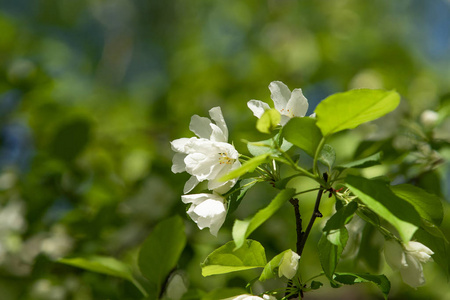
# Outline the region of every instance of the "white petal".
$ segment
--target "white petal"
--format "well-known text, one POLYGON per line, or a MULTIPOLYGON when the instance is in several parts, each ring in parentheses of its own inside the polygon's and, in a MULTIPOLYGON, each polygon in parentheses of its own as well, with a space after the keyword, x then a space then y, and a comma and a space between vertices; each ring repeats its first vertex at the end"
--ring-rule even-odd
POLYGON ((251 100, 247 102, 247 105, 249 108, 257 118, 260 118, 266 110, 269 110, 270 108, 268 104, 259 100, 251 100))
POLYGON ((186 154, 182 153, 175 153, 172 160, 173 165, 172 163, 171 171, 174 173, 178 173, 186 171, 186 166, 184 162, 184 160, 186 156, 186 154))
POLYGON ((192 116, 191 121, 189 127, 190 130, 195 133, 198 137, 202 138, 209 139, 212 132, 210 125, 211 124, 211 120, 207 118, 198 116, 199 115, 196 115, 192 116))
POLYGON ((214 142, 224 142, 226 143, 228 139, 228 136, 223 133, 222 129, 221 129, 216 125, 211 123, 210 126, 212 130, 212 132, 210 136, 210 140, 214 142))
POLYGON ((223 134, 224 138, 223 142, 227 142, 228 140, 228 129, 225 121, 220 107, 215 107, 211 109, 210 109, 209 113, 212 120, 214 120, 216 124, 221 130, 223 134))
POLYGON ((186 195, 188 193, 198 185, 199 181, 195 176, 191 176, 189 180, 185 183, 183 191, 186 195))
POLYGON ((171 142, 170 142, 172 150, 176 152, 185 152, 185 147, 188 142, 192 139, 188 138, 179 138, 181 139, 177 139, 171 142))
POLYGON ((393 240, 386 240, 384 247, 384 251, 385 259, 388 264, 393 270, 397 270, 405 266, 406 264, 405 254, 401 246, 397 241, 393 240))
POLYGON ((284 254, 278 270, 279 277, 284 276, 289 279, 292 279, 295 275, 297 271, 298 265, 298 261, 301 257, 296 253, 291 250, 289 251, 288 251, 284 254))
POLYGON ((291 96, 291 93, 289 89, 285 84, 280 81, 274 81, 269 84, 269 89, 271 92, 271 99, 273 100, 275 108, 283 114, 283 112, 286 107, 287 103, 291 96))
POLYGON ((286 112, 285 114, 292 118, 293 117, 303 117, 305 116, 308 109, 308 103, 307 99, 303 96, 302 91, 301 89, 295 89, 292 93, 290 98, 286 106, 286 112))
POLYGON ((407 284, 414 288, 415 288, 424 284, 425 284, 425 279, 423 273, 423 268, 420 262, 412 256, 407 254, 406 257, 407 267, 400 269, 401 277, 402 275, 402 280, 407 284))

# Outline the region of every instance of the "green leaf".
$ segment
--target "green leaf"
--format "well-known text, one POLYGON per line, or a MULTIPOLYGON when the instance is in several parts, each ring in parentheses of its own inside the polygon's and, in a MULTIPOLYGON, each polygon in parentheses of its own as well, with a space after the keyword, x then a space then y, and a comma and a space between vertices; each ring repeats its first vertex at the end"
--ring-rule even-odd
POLYGON ((177 215, 162 221, 156 225, 154 229, 141 246, 138 259, 138 264, 142 274, 152 283, 156 284, 157 288, 156 295, 160 293, 163 284, 173 268, 175 268, 179 258, 186 244, 186 236, 184 230, 184 224, 182 218, 177 215))
POLYGON ((271 278, 277 277, 275 273, 276 268, 278 268, 286 252, 290 251, 292 250, 288 249, 275 256, 269 263, 267 263, 260 277, 259 278, 260 281, 264 281, 271 278))
POLYGON ((260 119, 258 119, 256 126, 257 130, 263 133, 267 133, 269 134, 277 127, 281 120, 281 116, 279 112, 275 109, 269 109, 264 112, 260 119))
POLYGON ((448 279, 450 271, 450 247, 445 243, 444 239, 439 239, 425 231, 420 229, 415 233, 415 238, 420 242, 430 248, 434 253, 432 257, 436 264, 441 268, 448 279))
POLYGON ((338 93, 330 96, 320 102, 315 111, 317 118, 317 125, 324 136, 328 136, 334 133, 347 129, 352 129, 363 123, 374 120, 390 112, 396 108, 401 100, 399 94, 394 91, 375 90, 367 89, 357 89, 342 93, 338 93))
POLYGON ((374 154, 365 158, 360 159, 355 161, 340 165, 335 167, 336 169, 340 169, 355 168, 365 168, 380 164, 380 163, 382 156, 382 152, 378 152, 374 154))
POLYGON ((144 289, 139 283, 133 276, 130 266, 112 257, 100 256, 88 256, 90 257, 63 258, 58 260, 58 262, 80 268, 90 271, 94 272, 108 275, 125 279, 131 282, 141 291, 144 296, 148 296, 147 292, 144 289))
MULTIPOLYGON (((254 156, 258 156, 260 155, 269 153, 273 155, 279 155, 281 154, 278 150, 274 144, 274 140, 278 143, 279 137, 278 139, 278 135, 276 135, 273 139, 269 139, 261 141, 255 142, 248 142, 247 147, 250 153, 254 156)), ((282 151, 286 152, 287 151, 293 146, 291 143, 284 139, 283 139, 279 142, 281 143, 280 147, 282 151)))
POLYGON ((348 273, 335 273, 334 280, 340 283, 347 285, 352 285, 356 283, 363 283, 370 282, 376 284, 383 294, 386 300, 389 293, 391 287, 390 282, 385 275, 360 274, 348 273))
POLYGON ((284 126, 282 131, 284 136, 286 140, 303 150, 312 157, 314 157, 317 148, 322 138, 322 134, 320 130, 316 125, 316 121, 314 118, 305 117, 301 118, 293 118, 284 126))
POLYGON ((336 158, 336 154, 334 148, 331 146, 327 144, 325 144, 322 149, 319 155, 318 160, 323 164, 328 167, 330 171, 334 164, 336 158))
POLYGON ((252 240, 246 240, 240 249, 234 250, 235 246, 235 242, 231 241, 220 247, 210 254, 201 265, 203 276, 207 276, 227 273, 257 268, 263 268, 266 264, 266 258, 263 246, 259 242, 252 240))
POLYGON ((237 177, 239 177, 249 172, 251 172, 255 170, 258 166, 266 162, 270 156, 270 153, 267 153, 254 157, 247 161, 238 168, 232 171, 226 175, 219 179, 222 181, 225 181, 233 179, 237 177))
POLYGON ((311 288, 312 290, 316 290, 320 288, 322 285, 323 287, 323 283, 319 281, 312 281, 311 284, 311 288))
POLYGON ((414 233, 419 227, 421 223, 420 216, 412 205, 401 198, 396 196, 385 183, 375 180, 371 180, 350 175, 346 179, 346 186, 370 209, 390 223, 396 228, 400 235, 401 239, 405 242, 410 241, 410 240, 414 233))
POLYGON ((247 179, 243 179, 238 181, 234 187, 226 194, 230 194, 229 198, 228 199, 228 209, 227 214, 229 214, 235 211, 239 205, 249 189, 255 185, 258 181, 253 178, 249 178, 247 179))
POLYGON ((358 207, 357 203, 353 201, 348 204, 349 205, 344 206, 340 209, 332 216, 330 218, 323 229, 324 232, 328 232, 334 230, 342 228, 351 221, 352 218, 354 214, 358 207))
POLYGON ((407 184, 399 184, 401 185, 391 186, 391 190, 399 197, 405 200, 414 206, 414 207, 423 219, 427 220, 437 225, 441 225, 444 216, 443 207, 442 203, 439 197, 433 194, 431 194, 422 189, 418 187, 407 184))
POLYGON ((245 220, 240 220, 236 219, 233 228, 232 233, 233 239, 236 244, 236 249, 240 248, 244 243, 245 239, 257 228, 273 215, 279 208, 295 194, 295 189, 285 189, 280 192, 270 203, 269 205, 264 208, 260 210, 252 217, 245 220))
POLYGON ((332 230, 322 234, 318 244, 318 251, 320 262, 322 266, 323 271, 332 284, 334 282, 333 277, 334 272, 347 242, 348 238, 348 232, 345 227, 340 228, 332 230))
POLYGON ((59 158, 67 161, 71 161, 77 157, 84 149, 88 143, 90 138, 90 132, 91 126, 89 121, 80 117, 79 119, 75 119, 61 126, 53 138, 50 145, 50 153, 55 156, 59 158))

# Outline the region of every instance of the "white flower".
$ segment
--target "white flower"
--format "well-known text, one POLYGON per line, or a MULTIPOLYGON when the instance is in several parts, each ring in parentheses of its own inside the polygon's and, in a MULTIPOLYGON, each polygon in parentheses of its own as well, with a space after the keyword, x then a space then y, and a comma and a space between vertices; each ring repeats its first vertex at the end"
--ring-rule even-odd
POLYGON ((275 300, 277 299, 273 296, 265 294, 261 297, 248 294, 242 294, 244 295, 240 295, 233 298, 228 298, 226 299, 239 300, 275 300))
POLYGON ((181 200, 185 203, 193 203, 188 210, 187 213, 195 223, 196 223, 200 230, 209 227, 212 235, 217 236, 218 231, 223 224, 226 218, 227 208, 225 202, 225 198, 216 194, 212 194, 203 193, 199 194, 183 195, 181 200))
POLYGON ((288 251, 284 254, 279 267, 278 272, 279 277, 285 276, 286 278, 291 279, 296 275, 297 270, 298 266, 298 262, 300 258, 300 256, 296 253, 291 250, 289 251, 288 251))
POLYGON ((188 193, 200 182, 208 179, 208 189, 212 190, 219 193, 226 193, 236 182, 238 178, 228 181, 223 182, 218 180, 232 170, 237 168, 241 165, 238 159, 239 155, 233 145, 227 143, 228 137, 228 130, 222 115, 220 107, 214 107, 209 112, 211 117, 215 124, 209 119, 194 115, 191 119, 189 129, 199 137, 187 138, 182 138, 172 141, 171 144, 173 151, 177 152, 173 158, 172 172, 177 173, 185 171, 193 176, 186 182, 184 189, 184 193, 188 193))
POLYGON ((386 260, 390 267, 394 270, 400 270, 401 275, 404 282, 414 288, 425 284, 425 279, 423 273, 422 263, 425 263, 429 261, 434 253, 433 251, 421 243, 412 241, 402 245, 394 240, 387 240, 385 243, 385 247, 384 251, 386 260))
POLYGON ((433 127, 437 122, 439 118, 439 116, 437 112, 430 110, 424 110, 420 116, 420 120, 422 124, 426 127, 433 127))
POLYGON ((165 293, 166 297, 171 300, 180 300, 185 293, 186 293, 188 289, 184 278, 180 273, 174 273, 170 278, 165 293))
MULTIPOLYGON (((291 118, 296 117, 304 117, 307 111, 308 107, 308 103, 307 99, 303 95, 301 89, 295 89, 291 92, 287 86, 283 83, 279 81, 274 81, 269 84, 269 89, 271 92, 271 98, 274 103, 275 109, 279 111, 281 115, 281 119, 280 123, 283 127, 291 118)), ((265 111, 270 109, 268 104, 259 100, 250 100, 247 104, 250 109, 257 118, 261 117, 265 111)))

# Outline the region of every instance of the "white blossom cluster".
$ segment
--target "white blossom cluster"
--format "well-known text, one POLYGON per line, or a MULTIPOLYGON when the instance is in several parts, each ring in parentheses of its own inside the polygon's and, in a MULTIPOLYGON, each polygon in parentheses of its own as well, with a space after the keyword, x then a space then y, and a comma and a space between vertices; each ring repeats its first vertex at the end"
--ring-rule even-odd
POLYGON ((431 256, 435 253, 424 245, 418 242, 412 241, 402 244, 392 239, 386 241, 384 252, 386 261, 391 268, 396 271, 399 270, 403 281, 404 282, 414 288, 425 284, 425 280, 423 272, 423 264, 431 260, 431 256))
MULTIPOLYGON (((209 112, 211 119, 194 115, 191 119, 189 128, 197 137, 175 139, 171 144, 172 149, 175 153, 173 158, 172 173, 188 172, 191 176, 184 186, 184 194, 181 198, 184 203, 191 205, 187 213, 200 229, 209 228, 211 233, 216 236, 226 217, 227 207, 226 199, 222 195, 230 190, 236 183, 238 178, 227 181, 219 181, 223 176, 240 166, 239 154, 232 144, 228 143, 228 129, 220 107, 214 107, 209 112), (207 180, 207 186, 211 193, 189 194, 199 183, 207 180)), ((284 126, 291 117, 304 117, 308 108, 308 103, 300 88, 291 92, 286 85, 279 81, 270 82, 269 88, 275 107, 281 114, 280 124, 284 126)), ((264 112, 270 108, 268 104, 258 100, 250 100, 247 104, 256 117, 260 118, 264 112)))

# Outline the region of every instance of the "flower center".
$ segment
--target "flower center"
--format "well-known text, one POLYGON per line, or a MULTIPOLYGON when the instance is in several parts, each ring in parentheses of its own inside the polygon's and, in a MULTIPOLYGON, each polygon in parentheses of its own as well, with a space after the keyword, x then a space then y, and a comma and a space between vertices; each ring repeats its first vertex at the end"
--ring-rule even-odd
POLYGON ((226 152, 222 152, 218 154, 220 155, 219 158, 219 164, 232 164, 234 163, 234 159, 230 158, 226 152))

